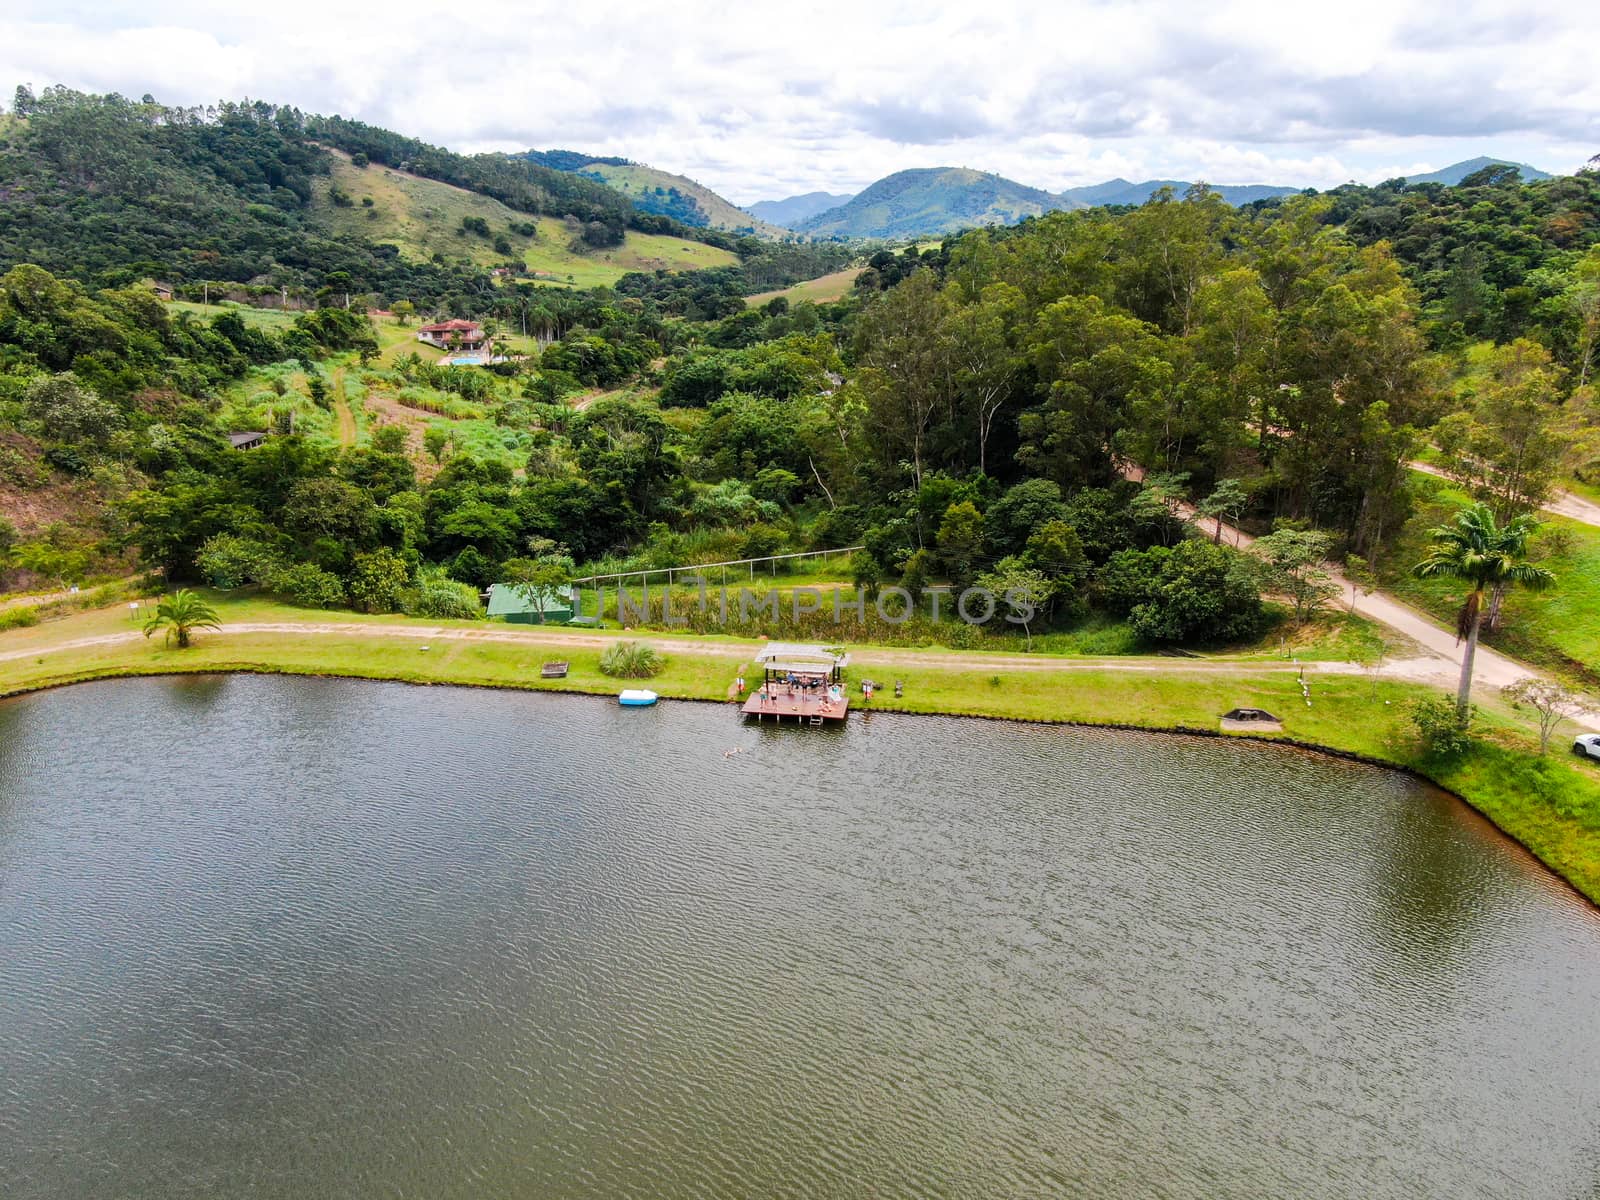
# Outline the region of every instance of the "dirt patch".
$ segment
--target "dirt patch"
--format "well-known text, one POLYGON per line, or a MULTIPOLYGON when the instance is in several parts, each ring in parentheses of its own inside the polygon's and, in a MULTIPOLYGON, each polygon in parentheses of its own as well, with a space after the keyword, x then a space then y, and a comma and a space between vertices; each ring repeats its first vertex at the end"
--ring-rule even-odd
POLYGON ((95 529, 104 508, 104 502, 91 482, 53 474, 49 483, 39 488, 20 488, 0 483, 0 514, 16 526, 23 540, 53 524, 64 523, 78 529, 95 529))
POLYGON ((390 397, 372 391, 367 397, 365 406, 372 420, 373 429, 385 424, 397 425, 406 431, 406 453, 416 469, 419 482, 426 483, 440 472, 441 465, 428 455, 423 445, 423 434, 430 416, 401 404, 390 397))

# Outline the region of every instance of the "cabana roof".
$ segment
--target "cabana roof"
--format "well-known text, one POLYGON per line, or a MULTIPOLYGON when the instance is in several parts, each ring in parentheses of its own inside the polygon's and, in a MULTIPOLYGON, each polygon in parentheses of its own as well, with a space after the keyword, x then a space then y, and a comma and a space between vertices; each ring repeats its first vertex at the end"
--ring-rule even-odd
POLYGON ((769 642, 755 655, 755 661, 775 669, 802 670, 816 671, 820 669, 845 665, 848 655, 837 655, 822 645, 775 642, 769 642), (794 664, 804 664, 803 668, 794 664))
POLYGON ((826 676, 832 673, 833 668, 830 664, 813 661, 766 660, 760 664, 767 672, 779 675, 826 676))
POLYGON ((842 669, 848 665, 848 655, 837 655, 822 645, 775 642, 768 642, 755 656, 755 663, 765 670, 768 677, 789 675, 828 676, 837 680, 842 669))

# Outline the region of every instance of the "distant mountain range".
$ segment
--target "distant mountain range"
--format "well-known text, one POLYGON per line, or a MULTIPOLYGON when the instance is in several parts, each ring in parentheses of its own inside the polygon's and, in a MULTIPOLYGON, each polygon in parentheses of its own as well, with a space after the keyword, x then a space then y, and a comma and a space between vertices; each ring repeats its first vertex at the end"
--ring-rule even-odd
MULTIPOLYGON (((1067 189, 1059 194, 1062 199, 1079 202, 1077 206, 1126 205, 1143 205, 1155 191, 1168 186, 1180 197, 1192 184, 1188 181, 1170 180, 1150 180, 1134 183, 1118 178, 1103 183, 1067 189)), ((1210 185, 1212 190, 1230 204, 1237 206, 1258 200, 1296 193, 1303 189, 1273 185, 1210 185)))
MULTIPOLYGON (((1120 178, 1052 193, 992 173, 956 167, 919 168, 895 172, 853 196, 819 191, 739 207, 693 180, 620 158, 593 156, 570 150, 530 151, 518 156, 551 168, 587 176, 623 192, 640 209, 670 216, 692 226, 705 226, 772 239, 800 236, 821 239, 893 239, 938 236, 981 225, 1010 224, 1051 211, 1145 203, 1153 193, 1166 186, 1180 195, 1192 185, 1188 180, 1157 179, 1133 182, 1120 178)), ((1551 175, 1527 164, 1481 156, 1408 178, 1408 183, 1441 183, 1452 187, 1483 167, 1499 164, 1517 167, 1525 180, 1549 179, 1551 175)), ((1236 206, 1296 193, 1304 189, 1280 184, 1210 185, 1227 202, 1236 206)))
POLYGON ((773 224, 791 229, 809 218, 827 210, 843 205, 852 199, 852 195, 847 193, 836 194, 823 191, 814 191, 780 200, 760 201, 747 206, 747 210, 754 215, 773 224))
POLYGON ((1014 224, 1025 218, 1067 206, 1052 194, 994 174, 963 168, 920 168, 897 172, 877 181, 840 206, 819 213, 798 224, 797 231, 819 238, 897 238, 941 234, 985 224, 1014 224))
MULTIPOLYGON (((993 174, 957 168, 925 168, 898 172, 878 181, 845 203, 793 222, 787 227, 816 238, 903 238, 944 234, 981 224, 1009 224, 1050 211, 1112 205, 1142 205, 1160 188, 1168 187, 1181 196, 1192 184, 1187 180, 1157 179, 1134 183, 1121 178, 1051 193, 993 174)), ((1517 167, 1525 181, 1552 177, 1531 165, 1480 156, 1433 172, 1409 178, 1410 183, 1438 182, 1452 186, 1484 167, 1499 164, 1517 167)), ((1209 185, 1225 201, 1235 206, 1300 192, 1303 188, 1279 185, 1209 185)))
MULTIPOLYGON (((844 203, 801 220, 790 228, 818 238, 898 238, 943 234, 984 224, 1013 224, 1025 218, 1049 212, 1106 205, 1139 205, 1164 186, 1180 194, 1191 185, 1179 180, 1152 180, 1136 183, 1120 178, 1053 194, 997 175, 963 168, 926 168, 901 171, 880 180, 844 203)), ((1296 188, 1262 185, 1228 185, 1213 188, 1228 202, 1235 205, 1296 192, 1296 188)))

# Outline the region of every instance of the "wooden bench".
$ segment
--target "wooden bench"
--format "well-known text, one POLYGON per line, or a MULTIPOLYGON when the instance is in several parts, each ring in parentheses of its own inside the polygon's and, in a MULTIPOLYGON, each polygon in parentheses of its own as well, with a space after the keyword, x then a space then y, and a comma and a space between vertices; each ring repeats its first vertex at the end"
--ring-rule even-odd
POLYGON ((547 679, 561 679, 566 677, 569 665, 567 661, 545 662, 541 668, 541 677, 547 679))

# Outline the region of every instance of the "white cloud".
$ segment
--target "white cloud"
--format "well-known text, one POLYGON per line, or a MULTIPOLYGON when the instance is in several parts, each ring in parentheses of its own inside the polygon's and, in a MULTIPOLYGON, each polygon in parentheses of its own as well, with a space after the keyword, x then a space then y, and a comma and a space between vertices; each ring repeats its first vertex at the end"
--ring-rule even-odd
POLYGON ((0 19, 0 83, 63 84, 187 104, 249 96, 362 119, 460 150, 567 147, 623 155, 696 177, 740 202, 814 189, 852 190, 901 167, 964 164, 1051 189, 1121 175, 1328 186, 1353 178, 1376 181, 1484 152, 1569 171, 1600 149, 1600 84, 1590 53, 1600 41, 1600 11, 1555 0, 1454 5, 1446 17, 1418 0, 1353 0, 1335 9, 1252 0, 984 4, 975 8, 864 0, 739 7, 683 0, 667 8, 481 1, 462 8, 395 0, 379 8, 320 0, 223 7, 188 1, 63 0, 12 6, 0 19))

